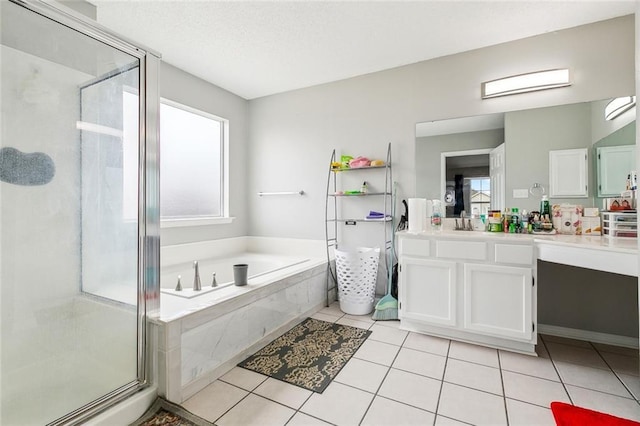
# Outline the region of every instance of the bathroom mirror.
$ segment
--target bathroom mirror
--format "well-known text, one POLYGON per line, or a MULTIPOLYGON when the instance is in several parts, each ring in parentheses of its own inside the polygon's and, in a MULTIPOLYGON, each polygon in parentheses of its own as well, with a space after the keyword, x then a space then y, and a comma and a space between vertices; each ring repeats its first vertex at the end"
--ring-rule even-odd
POLYGON ((591 102, 562 105, 526 110, 421 123, 416 124, 416 198, 441 199, 445 206, 445 214, 449 217, 459 216, 460 206, 464 206, 467 214, 474 213, 473 200, 490 198, 489 204, 476 205, 477 213, 482 213, 481 208, 493 208, 516 207, 530 211, 539 208, 540 195, 528 191, 535 182, 549 189, 549 150, 587 148, 591 157, 589 161, 589 197, 575 199, 553 199, 553 203, 566 203, 600 206, 602 201, 598 199, 597 148, 607 146, 635 144, 635 107, 613 120, 605 120, 604 109, 610 98, 591 102), (483 155, 501 146, 504 150, 502 168, 493 179, 486 166, 480 170, 477 165, 483 155), (465 159, 466 163, 461 165, 456 157, 464 158, 468 155, 479 156, 465 159), (462 194, 462 200, 456 200, 456 176, 458 176, 458 194, 462 194), (491 197, 490 193, 501 192, 502 199, 491 197), (495 188, 500 179, 504 182, 504 188, 495 188), (482 186, 488 179, 489 187, 482 186))

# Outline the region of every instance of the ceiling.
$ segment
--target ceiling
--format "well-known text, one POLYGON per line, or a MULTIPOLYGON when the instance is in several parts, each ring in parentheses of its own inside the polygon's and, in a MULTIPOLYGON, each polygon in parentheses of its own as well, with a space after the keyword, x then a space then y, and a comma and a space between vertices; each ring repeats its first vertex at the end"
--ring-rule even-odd
POLYGON ((152 0, 91 0, 97 7, 98 22, 125 36, 162 53, 165 61, 246 99, 250 99, 347 78, 553 31, 634 13, 635 1, 598 0, 546 1, 536 0, 408 1, 240 1, 152 0))

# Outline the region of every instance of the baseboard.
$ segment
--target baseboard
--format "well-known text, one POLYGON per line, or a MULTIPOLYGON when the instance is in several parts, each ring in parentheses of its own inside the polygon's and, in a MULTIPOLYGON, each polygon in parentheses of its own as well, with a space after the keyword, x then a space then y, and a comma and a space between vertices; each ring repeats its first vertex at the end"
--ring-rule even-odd
POLYGON ((543 324, 538 324, 538 333, 543 334, 580 340, 588 341, 616 346, 629 347, 627 348, 638 349, 639 345, 639 339, 631 337, 610 334, 591 331, 543 324))

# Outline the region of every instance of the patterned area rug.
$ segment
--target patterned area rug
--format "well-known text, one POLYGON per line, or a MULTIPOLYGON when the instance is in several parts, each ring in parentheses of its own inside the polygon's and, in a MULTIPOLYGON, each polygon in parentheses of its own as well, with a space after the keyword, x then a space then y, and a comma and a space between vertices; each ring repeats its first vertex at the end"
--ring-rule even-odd
POLYGON ((191 413, 179 406, 159 397, 150 408, 135 422, 129 426, 213 426, 213 424, 191 413))
POLYGON ((302 322, 238 365, 245 368, 289 383, 321 394, 329 384, 371 333, 371 331, 309 318, 302 322))

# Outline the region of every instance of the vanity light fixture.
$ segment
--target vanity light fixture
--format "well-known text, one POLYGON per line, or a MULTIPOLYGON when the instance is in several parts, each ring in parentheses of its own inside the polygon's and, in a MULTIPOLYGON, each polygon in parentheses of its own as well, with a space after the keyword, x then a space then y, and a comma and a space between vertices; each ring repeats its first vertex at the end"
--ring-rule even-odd
POLYGON ((568 69, 553 69, 512 76, 498 79, 482 83, 481 88, 483 99, 548 89, 563 87, 571 85, 570 77, 568 69))
POLYGON ((622 97, 615 98, 608 103, 605 107, 605 120, 612 120, 632 108, 636 105, 636 96, 626 96, 622 97))

